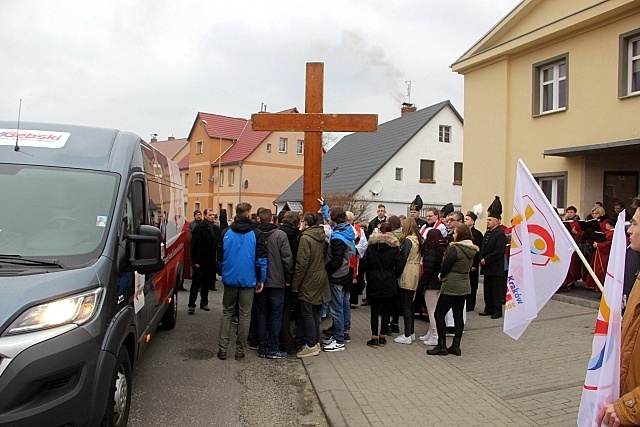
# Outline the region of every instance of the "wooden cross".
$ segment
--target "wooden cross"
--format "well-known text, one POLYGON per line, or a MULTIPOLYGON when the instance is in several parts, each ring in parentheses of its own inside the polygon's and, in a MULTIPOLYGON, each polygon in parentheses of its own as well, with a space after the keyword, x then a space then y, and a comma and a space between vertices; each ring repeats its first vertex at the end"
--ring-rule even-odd
POLYGON ((317 199, 321 197, 322 171, 322 131, 335 132, 376 132, 378 127, 378 114, 323 114, 323 105, 324 63, 306 63, 306 73, 305 113, 281 113, 277 114, 259 113, 252 115, 252 129, 256 131, 268 131, 305 132, 304 168, 303 179, 303 203, 304 211, 317 211, 318 205, 317 199))

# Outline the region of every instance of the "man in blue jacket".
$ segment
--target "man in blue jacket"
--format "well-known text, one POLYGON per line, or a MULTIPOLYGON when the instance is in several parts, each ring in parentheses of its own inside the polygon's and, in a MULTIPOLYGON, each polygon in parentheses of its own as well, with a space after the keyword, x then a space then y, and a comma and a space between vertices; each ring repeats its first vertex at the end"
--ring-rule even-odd
POLYGON ((235 360, 244 359, 254 293, 260 293, 267 276, 267 256, 268 252, 264 235, 249 217, 252 206, 248 203, 242 202, 236 206, 236 217, 230 227, 223 231, 218 248, 218 257, 224 289, 223 300, 223 309, 220 326, 217 357, 222 360, 226 359, 232 318, 237 303, 239 312, 239 321, 236 341, 235 360))

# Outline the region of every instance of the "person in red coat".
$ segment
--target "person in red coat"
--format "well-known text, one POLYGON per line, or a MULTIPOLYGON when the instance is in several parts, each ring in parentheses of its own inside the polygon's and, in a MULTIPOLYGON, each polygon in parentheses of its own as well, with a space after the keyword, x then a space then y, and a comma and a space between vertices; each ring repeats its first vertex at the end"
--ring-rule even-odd
MULTIPOLYGON (((590 264, 601 284, 604 284, 608 261, 611 249, 613 234, 617 217, 613 217, 608 220, 600 222, 601 228, 605 236, 605 240, 600 242, 593 241, 594 253, 590 263, 590 264)), ((585 281, 585 288, 598 292, 600 291, 594 279, 589 274, 585 281)))

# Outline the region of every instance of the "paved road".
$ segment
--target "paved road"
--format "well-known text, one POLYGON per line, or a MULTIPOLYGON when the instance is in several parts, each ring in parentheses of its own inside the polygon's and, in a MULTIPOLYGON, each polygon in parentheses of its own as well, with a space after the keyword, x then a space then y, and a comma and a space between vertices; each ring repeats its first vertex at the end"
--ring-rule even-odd
POLYGON ((187 292, 179 292, 180 311, 176 328, 171 331, 158 331, 154 337, 152 344, 135 367, 133 381, 134 391, 129 427, 183 426, 203 427, 220 426, 327 426, 327 421, 301 361, 294 357, 283 360, 258 359, 255 351, 250 352, 244 361, 235 361, 232 353, 230 359, 223 361, 217 360, 217 338, 222 292, 210 292, 210 312, 197 310, 195 315, 189 316, 186 311, 187 292))

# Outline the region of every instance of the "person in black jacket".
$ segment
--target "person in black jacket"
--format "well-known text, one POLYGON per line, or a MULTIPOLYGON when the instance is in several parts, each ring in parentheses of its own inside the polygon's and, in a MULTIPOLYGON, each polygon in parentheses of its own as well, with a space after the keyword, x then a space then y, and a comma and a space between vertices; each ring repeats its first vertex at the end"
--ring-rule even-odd
MULTIPOLYGON (((304 344, 304 327, 302 322, 296 322, 296 331, 295 342, 291 330, 291 318, 293 313, 297 313, 297 297, 293 292, 290 285, 292 281, 288 281, 289 285, 285 287, 285 297, 283 309, 283 314, 282 327, 280 335, 280 341, 281 349, 291 354, 296 353, 298 348, 302 348, 304 344)), ((293 257, 293 264, 295 267, 298 250, 300 230, 298 229, 299 225, 299 216, 298 212, 288 211, 283 214, 281 224, 279 228, 286 234, 293 257)))
POLYGON ((194 314, 198 292, 200 289, 200 308, 206 311, 210 311, 208 304, 208 295, 209 289, 216 290, 216 268, 217 264, 216 251, 217 246, 220 239, 220 229, 215 223, 214 213, 212 208, 206 208, 204 214, 204 219, 193 229, 191 248, 191 258, 194 272, 189 296, 188 309, 188 314, 194 314))
POLYGON ((427 345, 436 345, 438 341, 438 334, 436 328, 435 311, 441 288, 441 282, 438 276, 440 274, 442 261, 447 245, 439 229, 431 229, 426 233, 425 244, 425 251, 423 257, 423 273, 420 280, 424 287, 424 300, 428 311, 429 321, 429 331, 424 335, 419 337, 419 340, 424 342, 427 345))
POLYGON ((385 345, 389 322, 389 313, 392 302, 395 300, 397 292, 397 281, 404 269, 399 241, 393 234, 391 224, 385 223, 380 226, 380 232, 372 234, 368 242, 368 246, 363 259, 364 268, 367 281, 367 296, 370 300, 371 306, 371 340, 367 341, 367 345, 374 348, 385 345), (382 315, 382 322, 379 330, 379 315, 382 315))
POLYGON ((499 210, 489 211, 487 222, 487 230, 484 237, 482 248, 480 252, 480 259, 481 273, 484 277, 484 297, 485 307, 484 311, 478 314, 482 316, 491 316, 492 320, 502 317, 502 302, 506 291, 503 280, 505 263, 505 249, 507 242, 506 236, 500 227, 501 217, 501 206, 499 210))
POLYGON ((370 221, 366 232, 367 238, 374 233, 374 230, 382 223, 386 222, 386 208, 384 204, 379 204, 377 208, 377 216, 370 221))
MULTIPOLYGON (((471 288, 471 294, 467 295, 466 308, 466 312, 474 311, 476 303, 479 278, 480 256, 479 251, 474 257, 469 275, 471 288)), ((475 228, 475 223, 477 219, 477 216, 473 211, 468 211, 464 218, 464 222, 469 228, 472 234, 472 243, 481 249, 482 247, 484 236, 480 231, 475 228)))

